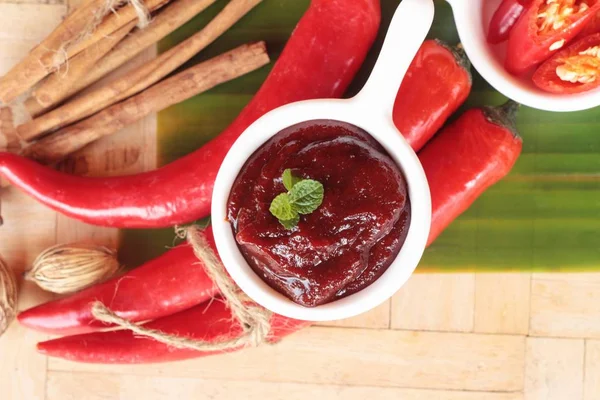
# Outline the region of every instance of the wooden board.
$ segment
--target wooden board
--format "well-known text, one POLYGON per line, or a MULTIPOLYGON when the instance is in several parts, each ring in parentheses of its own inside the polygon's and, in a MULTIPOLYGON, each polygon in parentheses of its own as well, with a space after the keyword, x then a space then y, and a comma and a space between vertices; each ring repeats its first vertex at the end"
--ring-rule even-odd
MULTIPOLYGON (((35 353, 35 343, 45 337, 14 324, 0 340, 0 400, 191 399, 303 399, 310 397, 322 399, 445 400, 600 400, 600 311, 597 306, 600 274, 465 273, 458 275, 432 274, 415 276, 393 299, 367 314, 351 319, 308 329, 277 345, 240 353, 170 364, 146 366, 109 366, 76 364, 41 356, 35 353)), ((108 245, 120 244, 118 231, 88 226, 57 215, 11 189, 1 194, 5 224, 0 230, 0 253, 18 275, 42 249, 59 241, 89 240, 108 245)), ((96 175, 117 174, 153 168, 156 164, 155 121, 152 117, 74 156, 67 165, 75 172, 96 175)), ((64 3, 46 4, 0 4, 0 70, 5 71, 59 21, 66 11, 64 3)), ((20 280, 20 310, 51 297, 20 280)), ((121 233, 131 243, 149 244, 136 233, 121 233)), ((150 51, 135 62, 139 63, 152 56, 150 51)), ((162 239, 172 238, 172 232, 165 231, 162 239)), ((156 247, 148 247, 146 256, 156 251, 156 247)))

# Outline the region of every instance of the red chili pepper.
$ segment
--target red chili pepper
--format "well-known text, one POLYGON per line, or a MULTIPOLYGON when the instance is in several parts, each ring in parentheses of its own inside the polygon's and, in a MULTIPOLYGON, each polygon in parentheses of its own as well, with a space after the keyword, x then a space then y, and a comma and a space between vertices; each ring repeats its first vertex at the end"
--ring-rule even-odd
POLYGON ((416 152, 441 128, 447 119, 468 97, 472 84, 469 62, 463 51, 456 52, 440 41, 434 40, 427 40, 422 45, 412 62, 399 89, 393 109, 393 117, 395 125, 416 152))
POLYGON ((522 150, 522 139, 518 136, 515 126, 515 116, 518 105, 511 101, 499 108, 488 107, 469 109, 455 121, 446 127, 418 154, 429 182, 432 202, 432 224, 428 241, 429 246, 443 230, 457 217, 461 214, 489 187, 505 176, 512 168, 522 150))
POLYGON ((361 65, 376 36, 380 21, 380 0, 312 0, 311 5, 296 27, 281 55, 260 90, 232 124, 216 138, 198 150, 157 170, 136 175, 102 178, 77 177, 58 172, 26 159, 6 153, 0 153, 0 172, 12 183, 39 201, 64 214, 95 225, 137 228, 166 227, 193 221, 209 214, 212 191, 218 169, 228 150, 241 133, 258 118, 270 110, 291 102, 315 98, 341 97, 361 65))
MULTIPOLYGON (((131 364, 165 362, 206 356, 220 352, 201 352, 193 350, 177 348, 163 344, 154 340, 138 336, 127 330, 101 332, 65 337, 44 342, 38 343, 38 349, 41 353, 74 361, 91 363, 114 364, 131 364)), ((206 341, 227 340, 242 336, 243 332, 239 323, 233 322, 231 313, 222 301, 215 300, 211 303, 199 305, 176 314, 145 324, 145 327, 159 330, 165 333, 206 341)), ((311 324, 311 322, 294 320, 274 314, 271 320, 270 342, 274 342, 311 324)))
POLYGON ((511 31, 509 36, 505 66, 510 73, 521 74, 547 59, 570 41, 581 32, 584 27, 600 9, 600 0, 592 0, 582 1, 575 4, 575 0, 560 0, 552 2, 548 0, 533 0, 532 4, 519 19, 511 31), (568 9, 572 10, 570 15, 563 17, 568 9))
POLYGON ((487 42, 491 44, 497 44, 503 42, 508 39, 509 33, 525 8, 521 0, 503 0, 493 15, 488 28, 487 42))
POLYGON ((600 33, 585 37, 573 43, 546 61, 537 69, 532 78, 535 85, 547 92, 559 94, 569 94, 585 92, 596 88, 600 86, 600 33))
MULTIPOLYGON (((168 251, 164 254, 125 274, 66 297, 34 307, 19 314, 18 319, 26 327, 54 334, 68 335, 96 331, 108 326, 95 320, 91 312, 91 304, 95 301, 100 301, 120 316, 134 322, 152 320, 173 314, 204 302, 219 293, 188 244, 182 244, 168 251)), ((212 229, 205 229, 202 233, 212 249, 216 252, 212 229)))
MULTIPOLYGON (((432 224, 429 244, 488 187, 508 173, 520 153, 522 141, 514 132, 514 121, 515 103, 509 103, 501 109, 486 108, 469 110, 456 121, 447 127, 420 152, 419 156, 429 180, 432 199, 432 224)), ((205 281, 205 275, 192 265, 197 260, 188 246, 181 246, 122 277, 71 296, 36 307, 21 314, 18 319, 28 327, 49 332, 63 334, 87 332, 98 329, 101 325, 94 324, 90 312, 90 303, 95 300, 103 301, 123 317, 136 321, 152 319, 178 311, 205 300, 213 284, 205 281), (138 300, 140 296, 145 296, 150 286, 152 290, 152 300, 154 304, 146 305, 138 300), (194 292, 199 288, 204 288, 202 295, 194 292), (165 286, 165 275, 169 277, 165 286), (188 300, 180 303, 182 297, 188 300)), ((207 229, 207 237, 212 243, 212 237, 207 229)))
MULTIPOLYGON (((472 204, 475 199, 487 188, 509 172, 521 151, 522 141, 514 130, 514 115, 517 103, 510 102, 501 108, 481 108, 469 110, 429 142, 419 155, 429 181, 432 199, 432 226, 429 242, 430 244, 446 226, 472 204)), ((39 351, 47 355, 80 362, 133 364, 172 361, 204 356, 213 353, 201 353, 191 350, 172 348, 153 340, 137 337, 129 331, 120 330, 64 337, 37 344, 39 351)), ((208 306, 204 304, 146 324, 147 327, 196 339, 213 340, 224 335, 227 339, 241 335, 242 331, 237 323, 232 323, 231 314, 221 302, 214 302, 208 306)), ((272 336, 277 339, 304 327, 311 323, 289 319, 275 314, 272 320, 273 327, 272 336)))
MULTIPOLYGON (((185 287, 177 287, 176 282, 181 281, 192 287, 204 288, 212 286, 197 267, 191 265, 197 260, 188 246, 181 246, 168 252, 162 257, 134 270, 125 276, 85 290, 72 296, 47 303, 25 311, 19 315, 20 322, 30 328, 55 334, 78 334, 97 330, 104 325, 92 321, 90 303, 95 299, 105 301, 112 299, 112 308, 121 316, 134 321, 150 320, 174 313, 207 299, 200 292, 187 293, 185 287), (151 305, 129 300, 141 297, 131 279, 144 283, 144 287, 154 287, 158 290, 153 293, 152 300, 161 306, 156 308, 151 305), (174 285, 165 290, 160 283, 164 277, 161 271, 168 271, 169 280, 174 285), (190 296, 185 303, 175 299, 184 295, 190 296), (192 270, 199 275, 187 274, 192 270)), ((450 114, 462 104, 468 95, 471 87, 471 80, 468 61, 463 53, 457 53, 435 39, 424 42, 416 56, 398 93, 394 111, 394 123, 417 151, 444 123, 450 114)))

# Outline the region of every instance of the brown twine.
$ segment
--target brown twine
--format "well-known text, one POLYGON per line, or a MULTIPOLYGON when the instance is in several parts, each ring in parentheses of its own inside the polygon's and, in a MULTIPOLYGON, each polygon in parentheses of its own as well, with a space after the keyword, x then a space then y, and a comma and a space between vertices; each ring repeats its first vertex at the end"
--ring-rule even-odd
POLYGON ((71 46, 82 41, 92 34, 93 32, 103 19, 110 11, 115 9, 124 0, 105 0, 105 3, 98 13, 96 13, 87 25, 86 28, 75 37, 63 43, 59 49, 51 50, 56 52, 51 63, 49 71, 57 70, 65 63, 67 62, 67 54, 66 49, 71 46))
POLYGON ((176 232, 179 237, 185 238, 192 247, 195 255, 204 265, 207 273, 219 290, 231 311, 233 316, 240 324, 245 334, 236 338, 209 342, 170 334, 157 330, 147 328, 120 317, 113 312, 100 302, 95 302, 92 306, 92 315, 98 320, 106 323, 110 323, 129 330, 141 336, 147 337, 176 348, 186 348, 201 351, 220 351, 249 346, 255 347, 267 341, 271 327, 270 322, 271 312, 251 301, 249 297, 238 288, 228 275, 223 265, 209 246, 198 227, 193 226, 184 228, 176 228, 176 232))
POLYGON ((151 16, 149 11, 142 0, 129 0, 129 4, 130 3, 134 9, 136 13, 138 18, 138 22, 137 26, 140 30, 148 26, 150 22, 151 16))
MULTIPOLYGON (((137 27, 143 29, 149 25, 151 16, 149 11, 142 0, 105 0, 105 3, 98 13, 96 13, 84 30, 76 37, 62 44, 53 58, 53 62, 50 70, 59 70, 60 67, 68 62, 66 49, 73 45, 82 41, 91 35, 109 12, 116 12, 115 10, 123 5, 128 3, 132 5, 137 15, 138 19, 137 27)), ((68 68, 68 63, 65 67, 68 68)))

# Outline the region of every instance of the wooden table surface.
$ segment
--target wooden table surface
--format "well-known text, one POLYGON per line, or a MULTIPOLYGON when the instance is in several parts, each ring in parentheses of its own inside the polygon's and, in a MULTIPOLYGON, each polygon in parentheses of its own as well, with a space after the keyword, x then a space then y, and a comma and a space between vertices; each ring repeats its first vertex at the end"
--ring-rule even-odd
MULTIPOLYGON (((277 345, 225 355, 177 363, 139 366, 110 366, 77 364, 36 355, 35 342, 45 339, 45 335, 26 330, 15 323, 0 340, 0 400, 183 399, 337 399, 532 400, 600 400, 600 274, 467 274, 415 275, 393 299, 369 313, 349 320, 312 327, 294 335, 277 345)), ((2 192, 2 212, 6 223, 0 230, 0 254, 17 274, 28 266, 39 252, 54 243, 89 240, 113 246, 118 240, 118 231, 89 226, 56 214, 12 189, 2 192)), ((122 174, 153 168, 155 164, 155 117, 150 117, 72 157, 64 168, 92 175, 122 174)), ((4 73, 61 20, 70 5, 64 0, 0 0, 0 73, 4 73)), ((21 280, 19 306, 21 310, 53 297, 21 280)), ((0 144, 12 144, 10 121, 0 111, 0 144)), ((154 55, 148 51, 131 64, 141 63, 154 55)))

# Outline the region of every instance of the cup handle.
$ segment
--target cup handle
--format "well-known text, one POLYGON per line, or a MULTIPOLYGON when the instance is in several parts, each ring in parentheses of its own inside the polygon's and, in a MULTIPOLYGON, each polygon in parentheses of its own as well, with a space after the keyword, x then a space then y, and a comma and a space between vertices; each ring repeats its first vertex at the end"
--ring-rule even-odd
POLYGON ((425 38, 432 24, 434 15, 434 5, 432 0, 403 0, 396 10, 388 29, 382 48, 376 63, 366 83, 362 89, 351 101, 358 103, 363 110, 368 109, 378 112, 383 110, 387 118, 391 119, 395 100, 398 90, 406 72, 425 38))

